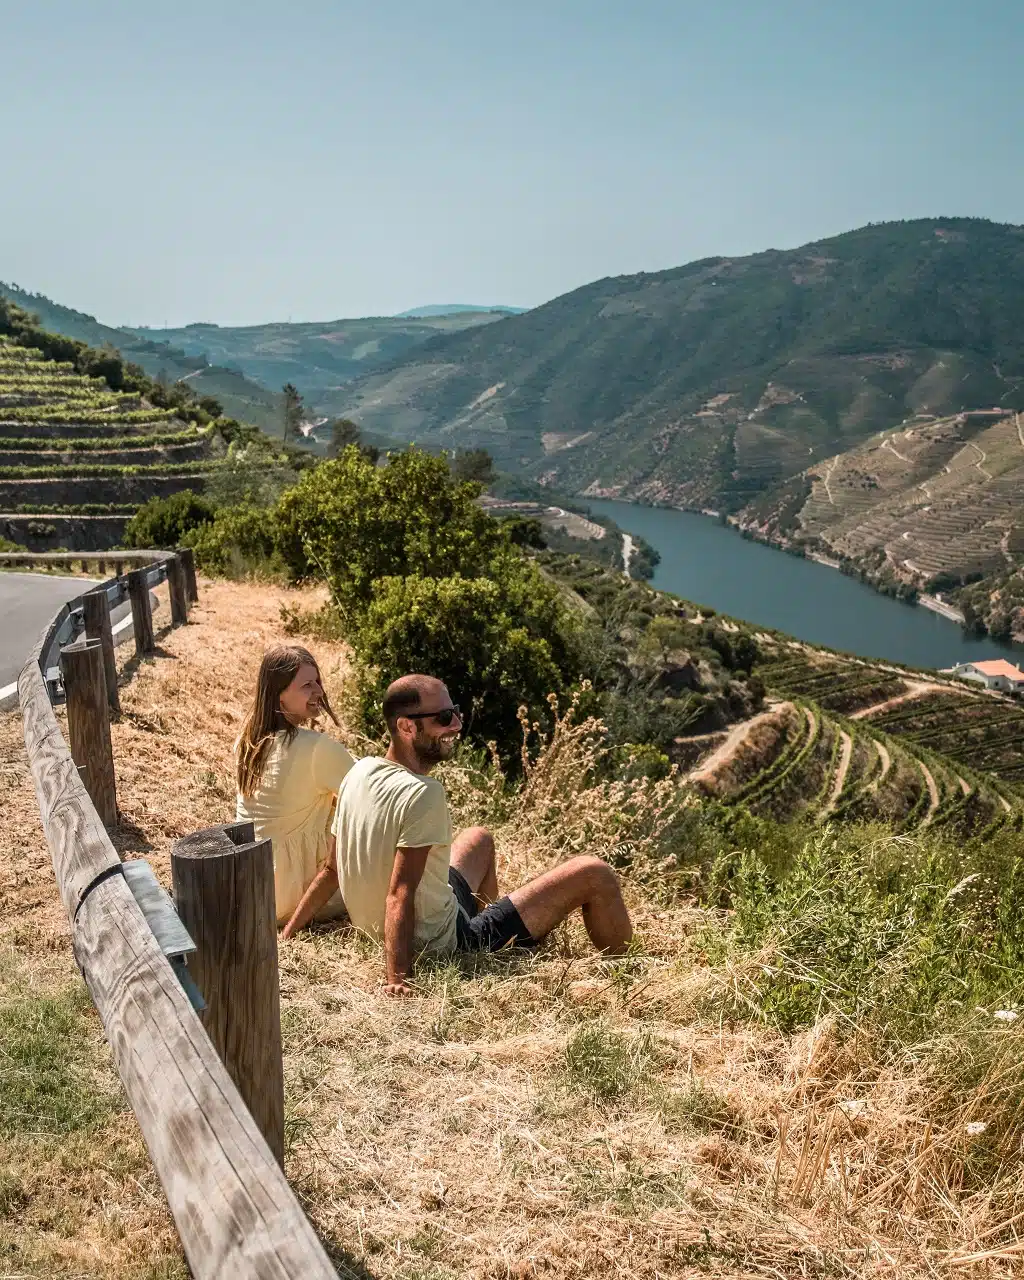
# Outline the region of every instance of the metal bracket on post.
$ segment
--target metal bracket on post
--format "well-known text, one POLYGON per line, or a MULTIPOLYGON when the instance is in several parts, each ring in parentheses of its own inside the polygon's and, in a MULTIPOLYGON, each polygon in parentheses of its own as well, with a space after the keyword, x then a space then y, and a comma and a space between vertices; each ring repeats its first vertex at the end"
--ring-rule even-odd
POLYGON ((158 882, 148 862, 139 859, 123 862, 122 868, 125 879, 160 948, 169 961, 194 1009, 199 1012, 206 1008, 205 1000, 187 969, 187 956, 198 949, 179 918, 171 898, 158 882))

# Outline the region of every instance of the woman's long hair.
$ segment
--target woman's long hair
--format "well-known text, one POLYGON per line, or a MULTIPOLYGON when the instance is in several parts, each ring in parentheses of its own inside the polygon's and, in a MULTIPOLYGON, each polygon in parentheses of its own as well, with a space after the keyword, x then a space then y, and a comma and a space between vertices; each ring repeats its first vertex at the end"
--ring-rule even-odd
MULTIPOLYGON (((290 645, 276 645, 266 651, 261 662, 254 701, 247 714, 236 746, 237 758, 237 784, 239 792, 246 797, 252 796, 259 787, 271 744, 276 733, 283 730, 286 735, 286 745, 290 745, 297 733, 297 727, 289 722, 281 711, 280 697, 303 665, 313 665, 323 686, 318 663, 305 647, 290 645)), ((338 721, 324 692, 320 704, 337 726, 338 721)))

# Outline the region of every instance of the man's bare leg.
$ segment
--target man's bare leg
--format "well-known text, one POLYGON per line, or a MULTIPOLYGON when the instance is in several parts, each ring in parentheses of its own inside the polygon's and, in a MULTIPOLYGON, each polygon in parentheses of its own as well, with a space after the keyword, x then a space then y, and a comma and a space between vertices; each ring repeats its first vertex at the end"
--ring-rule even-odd
POLYGON ((598 857, 580 856, 543 874, 509 895, 525 926, 535 940, 541 940, 579 907, 589 936, 596 949, 609 954, 621 954, 626 950, 633 935, 632 925, 622 895, 618 878, 612 869, 598 857))
POLYGON ((451 865, 461 873, 476 897, 481 908, 497 900, 499 895, 495 861, 495 848, 493 838, 487 830, 481 827, 472 827, 460 832, 453 842, 451 852, 451 865))

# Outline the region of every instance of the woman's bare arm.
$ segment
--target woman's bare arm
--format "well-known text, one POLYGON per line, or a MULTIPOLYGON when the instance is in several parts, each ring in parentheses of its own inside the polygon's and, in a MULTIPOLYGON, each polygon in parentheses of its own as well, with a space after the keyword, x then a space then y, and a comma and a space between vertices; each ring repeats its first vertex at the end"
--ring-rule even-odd
POLYGON ((282 938, 288 939, 309 924, 319 910, 323 908, 337 890, 339 884, 336 866, 336 846, 335 839, 332 835, 327 861, 308 886, 293 914, 282 931, 282 938))

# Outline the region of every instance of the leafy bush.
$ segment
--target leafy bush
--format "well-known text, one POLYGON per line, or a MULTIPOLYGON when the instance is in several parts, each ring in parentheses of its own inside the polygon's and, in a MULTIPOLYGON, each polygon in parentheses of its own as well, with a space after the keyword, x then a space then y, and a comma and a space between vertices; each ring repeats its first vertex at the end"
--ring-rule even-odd
POLYGON ((478 740, 498 740, 506 756, 514 751, 518 706, 528 704, 533 715, 546 715, 546 695, 564 688, 570 638, 559 633, 567 624, 558 607, 556 596, 531 565, 509 559, 498 579, 461 577, 431 578, 414 575, 385 578, 377 584, 361 624, 350 636, 364 669, 362 683, 364 719, 373 724, 387 683, 410 670, 421 670, 440 677, 467 712, 466 731, 478 740))
POLYGON ((154 498, 142 506, 127 524, 123 536, 123 545, 127 548, 173 549, 181 545, 186 534, 213 521, 216 511, 215 506, 192 490, 185 490, 164 498, 154 498))
POLYGON ((514 546, 507 532, 478 506, 479 485, 455 480, 445 459, 414 449, 390 456, 386 467, 377 467, 355 446, 347 446, 336 460, 323 463, 283 496, 276 511, 276 544, 294 577, 317 571, 327 580, 344 631, 355 649, 364 726, 379 729, 377 707, 386 684, 401 674, 418 669, 442 678, 467 711, 467 730, 478 742, 496 738, 507 756, 516 735, 516 710, 524 702, 534 717, 548 718, 547 694, 563 691, 580 672, 579 623, 562 607, 559 590, 514 546))
POLYGON ((235 576, 256 572, 272 573, 284 567, 276 554, 277 532, 274 511, 253 504, 217 509, 212 521, 200 524, 183 535, 182 543, 194 549, 197 564, 205 573, 235 576))
POLYGON ((476 504, 479 486, 454 482, 444 457, 433 457, 416 449, 390 456, 387 467, 376 467, 354 447, 347 447, 337 459, 325 463, 304 475, 296 486, 282 497, 278 511, 281 551, 296 577, 304 575, 313 564, 330 583, 335 602, 346 621, 358 622, 373 596, 375 582, 391 577, 475 577, 486 573, 491 560, 504 542, 499 526, 476 504))

